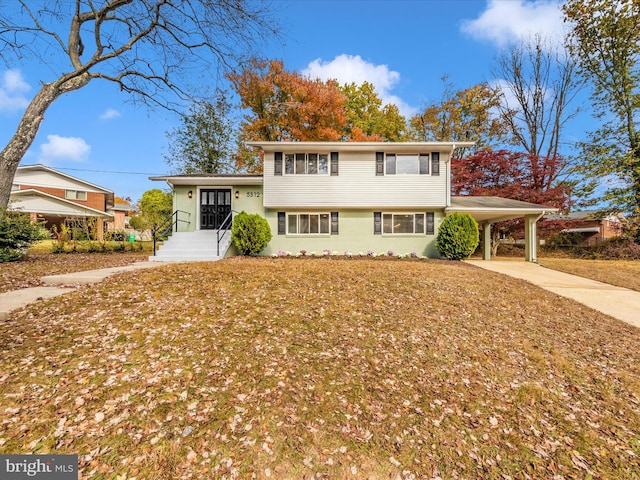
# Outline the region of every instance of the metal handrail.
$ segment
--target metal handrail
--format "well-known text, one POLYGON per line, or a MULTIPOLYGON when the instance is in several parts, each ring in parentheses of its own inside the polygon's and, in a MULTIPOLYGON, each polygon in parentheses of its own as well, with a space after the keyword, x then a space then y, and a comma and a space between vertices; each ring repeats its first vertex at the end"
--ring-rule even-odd
MULTIPOLYGON (((220 243, 222 239, 220 236, 220 232, 221 230, 225 230, 225 232, 228 228, 228 227, 232 225, 233 217, 233 213, 240 213, 233 210, 231 210, 227 216, 220 225, 217 231, 217 255, 219 258, 220 254, 220 243)), ((224 233, 223 236, 224 238, 224 233)))
POLYGON ((177 233, 177 226, 179 222, 190 224, 190 220, 183 220, 179 218, 179 213, 187 214, 190 218, 191 214, 192 213, 180 210, 175 210, 172 214, 165 218, 162 223, 152 229, 153 245, 153 256, 157 255, 156 254, 156 248, 158 236, 159 237, 165 236, 169 231, 175 230, 177 233), (160 232, 160 235, 157 234, 160 232))

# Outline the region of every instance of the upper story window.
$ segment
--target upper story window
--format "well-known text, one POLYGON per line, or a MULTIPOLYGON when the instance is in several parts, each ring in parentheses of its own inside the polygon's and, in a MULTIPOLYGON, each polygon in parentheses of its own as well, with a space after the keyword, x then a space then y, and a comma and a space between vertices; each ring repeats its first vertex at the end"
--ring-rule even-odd
POLYGON ((86 200, 87 198, 87 192, 85 191, 71 190, 65 190, 65 197, 66 199, 77 200, 86 200))
POLYGON ((274 152, 274 175, 279 176, 283 175, 283 170, 285 175, 325 175, 338 176, 339 172, 339 156, 338 152, 322 153, 287 153, 283 155, 283 152, 274 152))
POLYGON ((326 175, 329 173, 328 154, 308 153, 297 153, 293 154, 285 154, 285 174, 309 174, 326 175))
POLYGON ((438 176, 440 172, 439 154, 438 152, 418 154, 401 154, 378 152, 376 154, 376 175, 427 175, 438 176))

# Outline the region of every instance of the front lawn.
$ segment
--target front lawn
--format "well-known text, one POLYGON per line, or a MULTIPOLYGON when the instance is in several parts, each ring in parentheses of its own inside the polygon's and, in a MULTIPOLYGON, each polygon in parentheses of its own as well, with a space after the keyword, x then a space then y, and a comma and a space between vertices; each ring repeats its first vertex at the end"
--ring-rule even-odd
POLYGON ((622 287, 640 291, 640 260, 594 260, 567 258, 555 258, 545 257, 538 260, 543 266, 575 275, 622 287))
POLYGON ((215 263, 180 264, 126 273, 13 314, 11 320, 0 325, 0 452, 5 453, 79 453, 83 478, 134 478, 142 479, 209 478, 637 478, 640 471, 640 330, 523 282, 458 262, 355 259, 257 259, 235 258, 215 263))

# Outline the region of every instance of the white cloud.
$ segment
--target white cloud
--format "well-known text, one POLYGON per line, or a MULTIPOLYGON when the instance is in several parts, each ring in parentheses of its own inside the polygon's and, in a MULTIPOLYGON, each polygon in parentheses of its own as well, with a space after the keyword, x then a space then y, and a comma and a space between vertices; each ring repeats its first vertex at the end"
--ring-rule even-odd
POLYGON ((25 81, 20 70, 12 69, 4 72, 0 80, 0 111, 4 111, 11 112, 25 108, 29 104, 29 99, 23 95, 31 89, 31 88, 25 81))
POLYGON ((488 0, 486 9, 477 19, 464 21, 461 26, 461 31, 476 39, 489 41, 501 48, 529 39, 538 34, 554 43, 561 43, 564 36, 563 16, 561 10, 562 1, 556 0, 488 0))
POLYGON ((112 108, 108 108, 107 110, 102 113, 99 117, 100 120, 111 120, 117 118, 121 116, 120 112, 112 108))
POLYGON ((409 105, 390 91, 400 82, 400 73, 389 69, 388 65, 377 65, 364 60, 358 55, 354 56, 345 54, 341 54, 330 61, 323 61, 321 58, 311 61, 301 74, 310 78, 318 78, 322 80, 336 79, 340 84, 351 83, 361 84, 366 81, 373 85, 376 92, 384 104, 395 104, 403 116, 409 116, 415 113, 417 109, 409 105))
POLYGON ((62 137, 58 135, 47 135, 47 143, 40 145, 40 161, 43 163, 49 163, 58 160, 64 160, 78 162, 82 162, 86 160, 90 154, 91 148, 82 138, 74 137, 62 137))

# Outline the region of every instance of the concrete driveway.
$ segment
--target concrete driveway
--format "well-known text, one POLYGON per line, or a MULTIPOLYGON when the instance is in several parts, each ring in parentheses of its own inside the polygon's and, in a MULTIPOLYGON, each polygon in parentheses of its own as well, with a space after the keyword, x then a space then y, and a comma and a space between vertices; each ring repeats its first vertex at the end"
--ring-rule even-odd
POLYGON ((502 261, 466 260, 465 263, 527 281, 544 289, 579 302, 589 307, 640 328, 640 292, 599 282, 546 268, 536 263, 521 261, 502 261))

